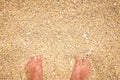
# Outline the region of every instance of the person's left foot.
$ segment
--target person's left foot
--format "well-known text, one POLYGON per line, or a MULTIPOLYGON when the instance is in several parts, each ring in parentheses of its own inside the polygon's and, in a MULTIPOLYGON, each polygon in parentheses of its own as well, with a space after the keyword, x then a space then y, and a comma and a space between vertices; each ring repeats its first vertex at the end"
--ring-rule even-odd
POLYGON ((33 58, 32 56, 25 67, 27 71, 27 80, 42 80, 42 60, 41 56, 33 56, 33 58))

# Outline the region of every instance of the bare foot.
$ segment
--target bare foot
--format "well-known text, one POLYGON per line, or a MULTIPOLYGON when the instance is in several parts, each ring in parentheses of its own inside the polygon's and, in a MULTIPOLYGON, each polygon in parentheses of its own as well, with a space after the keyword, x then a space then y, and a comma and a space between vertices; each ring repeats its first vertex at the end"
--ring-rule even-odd
POLYGON ((42 80, 42 60, 41 56, 33 56, 33 58, 32 56, 25 67, 27 71, 27 80, 42 80))
POLYGON ((90 72, 90 64, 88 59, 87 58, 83 58, 80 57, 76 58, 76 62, 72 73, 71 80, 86 80, 87 79, 90 72))

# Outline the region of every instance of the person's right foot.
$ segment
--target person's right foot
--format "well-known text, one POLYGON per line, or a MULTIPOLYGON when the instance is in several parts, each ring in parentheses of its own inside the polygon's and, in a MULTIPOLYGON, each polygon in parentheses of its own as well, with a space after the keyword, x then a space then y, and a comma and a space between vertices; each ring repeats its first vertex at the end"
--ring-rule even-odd
POLYGON ((86 58, 84 58, 78 57, 76 60, 74 68, 72 73, 71 80, 86 80, 87 79, 90 72, 90 64, 88 59, 86 58))
POLYGON ((42 80, 42 60, 41 56, 34 56, 32 57, 31 57, 29 61, 28 61, 26 66, 25 67, 27 71, 27 80, 42 80))

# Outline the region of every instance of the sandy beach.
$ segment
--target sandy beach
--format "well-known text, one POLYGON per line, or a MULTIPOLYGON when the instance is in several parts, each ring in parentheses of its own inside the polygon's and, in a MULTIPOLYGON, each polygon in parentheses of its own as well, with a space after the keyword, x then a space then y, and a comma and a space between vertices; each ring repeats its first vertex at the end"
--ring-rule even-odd
POLYGON ((41 55, 43 58, 43 80, 70 80, 71 75, 72 71, 75 61, 74 61, 76 56, 88 56, 91 64, 91 72, 88 80, 120 80, 120 0, 0 0, 0 80, 26 80, 26 74, 25 65, 29 59, 33 55, 41 55))

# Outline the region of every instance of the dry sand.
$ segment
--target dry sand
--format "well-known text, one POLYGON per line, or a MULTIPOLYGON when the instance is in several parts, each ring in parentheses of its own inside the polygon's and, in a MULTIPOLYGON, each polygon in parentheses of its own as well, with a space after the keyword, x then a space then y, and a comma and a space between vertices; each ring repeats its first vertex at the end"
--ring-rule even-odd
POLYGON ((89 80, 120 80, 120 0, 0 0, 0 80, 25 80, 26 76, 24 67, 26 63, 31 55, 42 55, 44 58, 43 62, 44 80, 70 80, 71 72, 74 65, 74 60, 76 56, 84 56, 88 55, 91 63, 91 72, 89 80))

